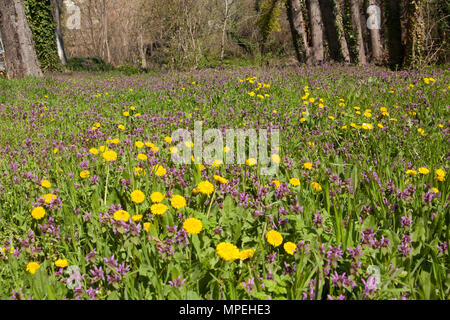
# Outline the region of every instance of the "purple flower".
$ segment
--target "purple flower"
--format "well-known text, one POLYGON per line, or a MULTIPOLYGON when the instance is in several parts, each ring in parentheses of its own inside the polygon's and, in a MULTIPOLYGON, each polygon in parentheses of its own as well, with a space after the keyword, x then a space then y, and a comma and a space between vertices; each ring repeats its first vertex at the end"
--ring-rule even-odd
POLYGON ((174 287, 178 288, 184 285, 186 281, 186 279, 181 280, 181 276, 180 274, 177 278, 172 281, 168 281, 169 285, 174 287))

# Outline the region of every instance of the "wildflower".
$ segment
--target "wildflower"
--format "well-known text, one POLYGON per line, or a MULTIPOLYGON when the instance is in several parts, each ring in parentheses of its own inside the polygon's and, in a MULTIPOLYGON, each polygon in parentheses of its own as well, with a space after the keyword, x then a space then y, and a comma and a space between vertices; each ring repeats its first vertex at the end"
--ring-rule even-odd
POLYGON ((119 221, 127 222, 129 220, 130 216, 128 212, 124 210, 119 210, 115 212, 113 216, 114 220, 119 221))
POLYGON ((273 180, 272 182, 271 180, 271 185, 272 185, 277 189, 281 186, 281 182, 278 180, 273 180))
POLYGON ((221 164, 223 164, 223 161, 217 159, 213 161, 212 166, 216 167, 216 168, 220 167, 221 164))
POLYGON ((86 170, 84 170, 80 172, 80 177, 83 179, 88 178, 90 175, 90 171, 86 170))
POLYGON ((134 190, 131 194, 130 196, 132 201, 135 203, 139 204, 143 202, 145 199, 145 195, 142 191, 138 190, 134 190))
POLYGON ((132 216, 131 219, 133 221, 137 223, 138 222, 143 218, 143 215, 139 214, 136 214, 132 216))
POLYGON ((280 245, 283 241, 283 237, 282 236, 278 231, 274 230, 270 230, 266 235, 266 239, 269 243, 270 244, 276 247, 280 245))
POLYGON ((150 230, 151 224, 150 222, 146 222, 142 225, 144 225, 144 230, 147 232, 151 231, 150 230))
POLYGON ((185 207, 186 205, 186 200, 183 196, 179 195, 173 195, 171 199, 171 205, 176 209, 180 209, 185 207))
POLYGON ((145 175, 145 171, 140 167, 135 167, 134 169, 136 176, 139 176, 137 177, 144 175, 145 175))
POLYGON ((146 161, 148 158, 145 154, 139 153, 137 157, 138 159, 142 161, 146 161))
POLYGON ((304 163, 303 167, 306 169, 311 170, 313 168, 313 164, 308 162, 304 163))
POLYGON ((118 129, 123 130, 121 131, 125 130, 125 126, 121 124, 122 125, 118 125, 118 129))
POLYGON ((293 255, 295 253, 297 246, 292 242, 286 242, 283 247, 286 252, 287 253, 291 255, 293 255))
POLYGON ((312 188, 316 191, 321 191, 322 189, 321 185, 319 183, 315 182, 312 183, 312 188))
POLYGON ((256 249, 246 249, 239 252, 239 259, 241 260, 245 260, 253 257, 255 250, 256 249))
POLYGON ((187 218, 183 223, 183 228, 187 233, 192 235, 199 234, 202 229, 202 222, 199 220, 195 218, 187 218))
POLYGON ((98 149, 94 148, 91 148, 89 151, 91 154, 96 155, 99 153, 98 149))
POLYGON ((58 197, 57 196, 53 194, 47 194, 43 196, 42 197, 43 201, 47 204, 49 204, 54 200, 58 197))
POLYGON ((102 152, 102 157, 107 161, 115 161, 117 158, 117 154, 116 152, 111 150, 108 150, 103 153, 102 152))
POLYGON ((28 263, 26 267, 26 271, 27 271, 32 274, 35 274, 36 272, 40 267, 40 265, 36 262, 31 262, 29 263, 28 263))
POLYGON ((373 125, 368 123, 363 123, 361 127, 363 127, 361 128, 367 130, 371 130, 373 129, 373 125))
POLYGON ((162 216, 168 209, 169 208, 165 205, 161 203, 156 203, 151 206, 150 209, 152 213, 153 214, 162 216))
POLYGON ((135 144, 136 147, 140 149, 144 147, 144 143, 141 141, 136 141, 135 144))
POLYGON ((257 162, 255 158, 250 158, 246 160, 246 165, 251 166, 257 165, 256 164, 257 162))
POLYGON ((163 166, 159 165, 155 165, 152 167, 152 171, 158 176, 161 177, 165 175, 167 171, 166 170, 163 166))
POLYGON ((429 174, 430 170, 424 167, 419 167, 421 168, 418 168, 419 173, 424 174, 422 175, 426 175, 429 174))
POLYGON ((31 214, 34 219, 38 220, 42 219, 45 215, 45 209, 43 207, 39 206, 39 207, 34 208, 31 213, 31 214))
POLYGON ((165 197, 166 196, 159 192, 153 192, 150 196, 151 201, 155 203, 158 203, 162 202, 165 197))
POLYGON ((172 142, 172 138, 168 136, 167 135, 164 139, 165 142, 169 144, 172 142))
POLYGON ((209 195, 210 194, 214 192, 214 185, 212 184, 208 181, 203 181, 198 184, 197 189, 200 193, 209 195))
POLYGON ((299 186, 300 184, 300 180, 297 178, 291 178, 289 181, 290 184, 295 187, 295 186, 299 186))
POLYGON ((228 261, 233 261, 240 258, 239 257, 240 255, 239 250, 236 246, 230 243, 224 242, 220 242, 216 247, 216 251, 220 258, 221 257, 223 260, 228 261))
POLYGON ((445 177, 446 173, 444 170, 440 169, 436 169, 435 171, 436 175, 435 179, 442 182, 443 181, 445 181, 445 177))
POLYGON ((128 111, 124 111, 126 112, 123 112, 123 116, 128 117, 129 116, 129 112, 128 111))
POLYGON ((410 175, 415 176, 417 175, 417 171, 413 170, 408 170, 407 169, 406 174, 412 176, 410 175))
POLYGON ((57 259, 59 260, 55 261, 55 266, 59 267, 60 268, 64 268, 68 266, 68 261, 65 259, 57 259))
POLYGON ((171 147, 170 146, 169 151, 171 154, 176 154, 178 152, 178 148, 176 147, 171 147))
POLYGON ((273 163, 279 164, 280 162, 280 156, 277 154, 273 154, 271 157, 273 163))
POLYGON ((177 278, 172 281, 168 281, 168 284, 173 287, 178 288, 184 285, 186 281, 186 279, 181 280, 181 276, 180 274, 177 278))
POLYGON ((214 175, 213 178, 218 182, 222 184, 228 184, 228 180, 218 175, 214 175))
POLYGON ((51 186, 51 185, 50 181, 46 180, 42 180, 41 182, 41 186, 45 188, 50 188, 51 186))

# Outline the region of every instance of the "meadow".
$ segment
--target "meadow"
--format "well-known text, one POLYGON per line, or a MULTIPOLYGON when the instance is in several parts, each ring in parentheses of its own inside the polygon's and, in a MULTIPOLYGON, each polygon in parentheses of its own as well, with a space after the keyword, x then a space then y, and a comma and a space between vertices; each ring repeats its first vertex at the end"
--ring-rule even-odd
POLYGON ((450 300, 449 205, 450 72, 447 68, 394 72, 371 66, 359 67, 325 65, 316 67, 246 68, 135 75, 125 75, 114 72, 47 76, 41 79, 10 80, 0 79, 0 299, 224 299, 287 299, 292 300, 333 299, 439 299, 450 300), (179 128, 193 129, 195 121, 202 121, 204 129, 277 128, 280 133, 280 147, 271 159, 280 165, 275 176, 260 175, 258 159, 241 164, 176 164, 171 155, 178 152, 170 136, 179 128))

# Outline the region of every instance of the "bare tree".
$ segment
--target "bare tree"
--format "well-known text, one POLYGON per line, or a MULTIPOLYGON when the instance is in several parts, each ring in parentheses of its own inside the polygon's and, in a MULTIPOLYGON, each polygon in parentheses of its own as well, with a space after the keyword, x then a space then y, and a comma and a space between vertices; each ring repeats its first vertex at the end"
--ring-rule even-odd
POLYGON ((1 36, 5 49, 6 71, 8 78, 21 78, 25 76, 36 76, 40 77, 43 75, 39 65, 32 37, 32 34, 25 15, 25 11, 23 3, 19 0, 2 0, 0 3, 0 30, 1 36))

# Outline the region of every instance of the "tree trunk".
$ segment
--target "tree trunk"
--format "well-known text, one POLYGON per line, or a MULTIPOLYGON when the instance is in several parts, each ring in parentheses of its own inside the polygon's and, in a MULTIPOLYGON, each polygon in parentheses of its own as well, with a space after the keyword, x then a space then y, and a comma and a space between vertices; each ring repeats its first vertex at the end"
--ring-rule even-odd
POLYGON ((63 65, 67 64, 67 57, 65 51, 63 39, 62 35, 61 20, 61 14, 62 0, 51 0, 52 13, 56 26, 55 32, 57 45, 58 55, 63 65))
POLYGON ((404 64, 405 67, 418 66, 422 63, 422 59, 424 55, 425 39, 425 26, 423 13, 422 9, 424 5, 424 0, 408 0, 406 3, 406 17, 407 21, 406 34, 406 48, 404 64))
POLYGON ((372 62, 376 63, 380 63, 383 58, 383 51, 380 32, 381 26, 381 10, 380 6, 379 1, 375 0, 368 0, 368 6, 366 13, 368 14, 367 23, 367 27, 370 31, 371 46, 372 52, 372 62))
POLYGON ((344 31, 341 12, 340 11, 339 4, 334 0, 319 0, 321 10, 329 47, 330 53, 331 58, 337 61, 343 61, 347 63, 350 62, 350 57, 344 31))
POLYGON ((312 41, 313 55, 314 63, 319 63, 324 60, 323 35, 323 26, 321 13, 319 4, 319 0, 309 0, 309 8, 311 28, 311 37, 312 41))
POLYGON ((104 41, 106 52, 106 61, 109 63, 111 63, 111 54, 109 44, 108 24, 108 14, 106 0, 103 0, 102 5, 103 3, 103 14, 104 22, 103 20, 104 28, 104 41))
POLYGON ((309 45, 303 15, 302 9, 302 5, 299 0, 287 0, 286 3, 287 15, 290 26, 294 48, 296 53, 297 60, 301 63, 304 62, 307 64, 311 64, 312 60, 311 53, 311 49, 309 45))
POLYGON ((2 40, 5 47, 5 55, 6 71, 8 78, 21 78, 27 76, 43 76, 42 72, 40 68, 35 50, 31 31, 26 18, 24 6, 20 0, 2 0, 0 3, 0 31, 2 40))
POLYGON ((400 1, 396 0, 386 0, 385 3, 385 8, 387 23, 387 39, 389 55, 389 64, 392 69, 396 69, 402 66, 404 54, 404 47, 402 41, 401 14, 401 10, 400 1))
POLYGON ((350 10, 351 8, 351 13, 353 29, 354 29, 357 41, 358 63, 359 64, 363 65, 367 63, 364 46, 363 33, 361 23, 360 4, 359 0, 351 0, 350 3, 351 5, 350 10))
POLYGON ((141 63, 141 67, 145 70, 149 69, 148 68, 147 57, 147 47, 144 43, 143 36, 143 30, 141 30, 141 32, 139 36, 140 42, 140 47, 141 63))

